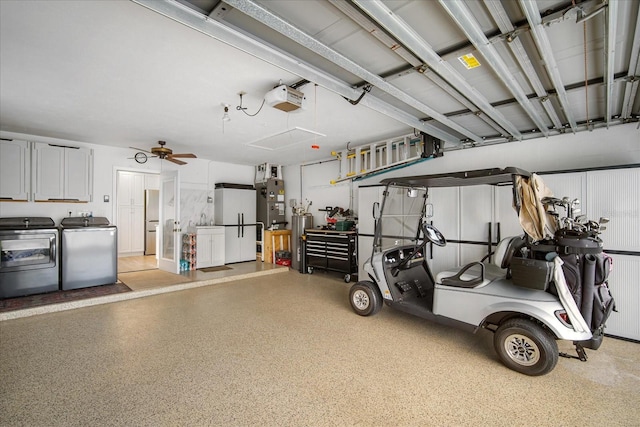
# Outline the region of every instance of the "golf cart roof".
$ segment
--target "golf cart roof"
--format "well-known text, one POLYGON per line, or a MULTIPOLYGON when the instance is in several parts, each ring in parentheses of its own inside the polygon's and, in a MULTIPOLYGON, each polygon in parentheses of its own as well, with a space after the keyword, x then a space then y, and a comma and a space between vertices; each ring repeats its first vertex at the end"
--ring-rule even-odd
POLYGON ((386 185, 393 185, 411 187, 451 187, 477 185, 490 184, 494 185, 503 184, 512 184, 516 176, 530 177, 531 173, 522 169, 514 167, 507 167, 503 169, 497 168, 439 174, 398 177, 385 179, 380 182, 386 185))

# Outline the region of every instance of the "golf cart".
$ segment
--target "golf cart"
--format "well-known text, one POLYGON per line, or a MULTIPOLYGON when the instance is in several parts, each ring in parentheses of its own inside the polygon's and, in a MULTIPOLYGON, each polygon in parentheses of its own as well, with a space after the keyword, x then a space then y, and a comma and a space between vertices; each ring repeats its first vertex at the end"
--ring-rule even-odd
POLYGON ((381 181, 386 186, 382 203, 374 203, 375 230, 372 254, 363 266, 370 280, 359 281, 350 288, 350 303, 357 315, 368 316, 377 313, 384 303, 391 307, 429 320, 475 332, 481 328, 494 332, 494 348, 502 362, 509 368, 528 375, 543 375, 555 368, 559 355, 587 361, 586 348, 597 350, 602 342, 604 325, 614 305, 606 280, 611 267, 610 258, 602 252, 602 242, 598 236, 607 220, 590 221, 578 213, 577 200, 554 199, 539 177, 521 169, 511 167, 503 169, 490 169, 444 174, 392 178, 381 181), (432 255, 447 244, 446 237, 431 223, 434 207, 430 200, 429 189, 441 187, 462 187, 475 185, 510 186, 513 190, 513 206, 518 217, 521 234, 492 241, 489 233, 489 252, 485 258, 447 271, 440 271, 434 276, 428 261, 428 252, 432 255), (578 356, 558 353, 557 339, 573 341, 578 356), (564 208, 566 217, 560 218, 559 208, 564 208))

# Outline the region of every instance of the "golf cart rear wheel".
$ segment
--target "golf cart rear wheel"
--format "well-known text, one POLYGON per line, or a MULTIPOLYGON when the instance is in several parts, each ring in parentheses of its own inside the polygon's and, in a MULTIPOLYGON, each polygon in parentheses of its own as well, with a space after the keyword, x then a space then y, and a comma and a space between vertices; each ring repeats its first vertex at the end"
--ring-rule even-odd
POLYGON ((553 370, 558 360, 558 348, 555 339, 540 325, 531 320, 522 318, 515 318, 507 321, 498 328, 494 336, 494 348, 503 363, 509 368, 524 374, 532 376, 543 375, 553 370))
POLYGON ((368 316, 376 314, 382 308, 382 298, 379 291, 374 283, 369 281, 359 281, 351 287, 349 296, 351 305, 354 311, 361 316, 368 316))

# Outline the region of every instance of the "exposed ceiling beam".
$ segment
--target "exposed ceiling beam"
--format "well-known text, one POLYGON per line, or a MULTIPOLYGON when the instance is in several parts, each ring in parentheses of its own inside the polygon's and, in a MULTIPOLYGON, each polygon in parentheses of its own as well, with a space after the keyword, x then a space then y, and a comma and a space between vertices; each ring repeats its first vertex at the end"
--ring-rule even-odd
POLYGON ((527 97, 524 91, 513 75, 506 64, 497 51, 484 34, 480 26, 467 6, 459 0, 439 0, 441 5, 447 12, 465 34, 479 52, 483 55, 497 76, 515 97, 520 105, 533 121, 543 135, 548 136, 549 134, 547 125, 538 112, 527 97))
POLYGON ((473 103, 468 100, 436 73, 427 68, 426 70, 420 70, 419 72, 448 94, 470 110, 475 116, 482 120, 495 130, 505 137, 510 133, 501 127, 483 111, 478 109, 473 103))
POLYGON ((331 4, 347 16, 374 37, 414 67, 422 65, 422 62, 403 46, 383 31, 375 24, 356 9, 346 0, 328 0, 331 4))
MULTIPOLYGON (((565 91, 569 92, 583 90, 586 88, 593 88, 596 86, 604 85, 604 79, 601 77, 596 77, 585 81, 569 84, 565 86, 565 91)), ((494 107, 500 107, 509 106, 517 103, 516 98, 510 98, 497 101, 490 103, 494 107)), ((467 110, 453 111, 446 113, 447 117, 459 117, 474 114, 476 114, 474 110, 466 109, 467 110)), ((614 75, 614 83, 617 83, 628 80, 627 73, 626 71, 614 75)), ((537 100, 543 102, 533 93, 526 96, 531 100, 537 100)), ((549 96, 556 96, 555 90, 551 89, 549 92, 549 96)), ((640 80, 640 76, 635 76, 636 80, 640 80)), ((426 121, 430 121, 432 119, 427 118, 426 121)), ((616 119, 619 118, 615 116, 612 118, 616 119)))
MULTIPOLYGON (((485 140, 482 144, 477 144, 469 142, 466 142, 460 145, 454 147, 452 146, 443 148, 443 152, 455 151, 463 149, 468 149, 474 147, 482 147, 500 144, 509 142, 497 135, 495 136, 487 136, 485 140)), ((577 127, 579 131, 593 131, 593 130, 607 127, 603 116, 591 119, 577 122, 577 127)), ((540 138, 540 134, 536 132, 525 132, 523 136, 522 140, 528 140, 540 138)), ((612 125, 617 125, 626 123, 621 119, 614 119, 610 121, 612 125)), ((551 130, 553 135, 560 135, 564 132, 559 132, 555 130, 551 130)))
MULTIPOLYGON (((231 27, 204 16, 199 12, 170 0, 130 0, 140 5, 240 50, 291 73, 313 82, 329 90, 349 99, 355 99, 362 93, 345 82, 320 70, 300 59, 292 56, 264 42, 231 27)), ((458 140, 454 136, 380 99, 368 93, 359 103, 407 125, 445 141, 458 140)))
POLYGON ((468 100, 457 90, 435 73, 429 71, 424 63, 409 51, 396 40, 390 36, 378 26, 356 9, 346 0, 327 0, 334 6, 365 30, 384 45, 390 50, 398 55, 412 66, 411 71, 418 72, 444 91, 457 101, 469 109, 474 111, 477 117, 502 134, 509 134, 505 130, 495 123, 492 119, 482 112, 478 110, 476 106, 468 100))
POLYGON ((576 132, 576 122, 571 111, 571 107, 563 85, 561 77, 553 53, 549 39, 543 26, 541 17, 535 0, 519 0, 520 5, 530 25, 533 38, 539 51, 550 78, 558 95, 560 104, 573 132, 576 132))
MULTIPOLYGON (((262 6, 250 0, 223 0, 228 4, 249 16, 335 64, 370 83, 378 89, 390 95, 404 103, 426 114, 447 127, 475 141, 482 141, 482 138, 451 120, 444 115, 388 82, 378 75, 367 70, 363 67, 281 18, 262 6)), ((444 140, 458 144, 460 139, 450 136, 444 140)))
POLYGON ((638 89, 639 81, 637 77, 640 73, 640 13, 638 13, 636 17, 636 22, 630 55, 630 59, 629 63, 628 72, 623 101, 623 106, 621 115, 624 120, 630 118, 635 101, 638 89))
MULTIPOLYGON (((551 102, 549 101, 547 92, 535 70, 523 45, 518 37, 506 38, 507 44, 539 98, 541 98, 541 103, 547 114, 553 123, 556 129, 562 129, 563 126, 551 102)), ((499 0, 483 0, 487 9, 503 34, 513 34, 515 28, 502 4, 499 0)))
POLYGON ((617 0, 609 0, 606 10, 606 36, 604 77, 605 81, 605 116, 607 124, 608 125, 613 114, 612 110, 613 96, 614 62, 615 64, 615 50, 617 27, 617 15, 618 5, 617 0))
POLYGON ((481 109, 486 114, 494 120, 514 137, 520 139, 522 133, 497 110, 490 105, 489 101, 466 81, 456 70, 434 51, 432 47, 405 22, 378 0, 352 0, 355 4, 372 18, 405 46, 413 52, 435 72, 445 79, 448 83, 464 92, 466 97, 481 109))

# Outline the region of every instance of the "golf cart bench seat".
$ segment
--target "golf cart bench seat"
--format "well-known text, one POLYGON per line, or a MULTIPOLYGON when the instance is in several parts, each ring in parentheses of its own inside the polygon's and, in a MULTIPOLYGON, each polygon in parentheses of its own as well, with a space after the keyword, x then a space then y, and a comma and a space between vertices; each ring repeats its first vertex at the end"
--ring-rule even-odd
POLYGON ((494 255, 494 263, 473 262, 466 265, 460 269, 453 271, 442 271, 436 275, 436 283, 441 285, 466 288, 474 288, 479 286, 483 286, 497 279, 506 278, 513 254, 523 246, 524 242, 521 236, 512 236, 501 240, 497 246, 494 255))

